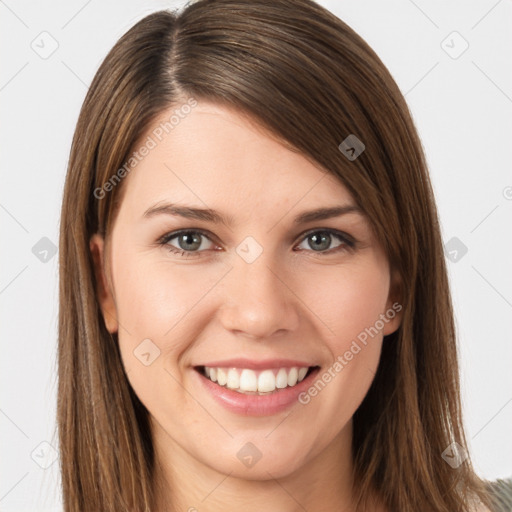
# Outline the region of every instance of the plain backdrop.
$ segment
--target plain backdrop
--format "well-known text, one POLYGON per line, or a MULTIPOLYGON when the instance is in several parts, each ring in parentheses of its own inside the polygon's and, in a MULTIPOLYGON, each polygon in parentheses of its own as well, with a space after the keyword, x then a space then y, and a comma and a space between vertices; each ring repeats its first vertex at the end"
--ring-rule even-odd
MULTIPOLYGON (((427 156, 440 214, 456 314, 461 357, 461 377, 466 425, 473 460, 480 475, 490 479, 512 475, 512 346, 511 342, 512 314, 512 242, 511 238, 512 200, 511 146, 512 122, 512 30, 512 2, 508 0, 457 1, 395 0, 323 1, 319 1, 351 26, 372 46, 394 76, 410 107, 427 156)), ((58 307, 57 254, 59 211, 70 145, 81 104, 98 66, 119 37, 136 22, 152 11, 181 6, 184 2, 148 0, 111 1, 87 0, 33 2, 0 1, 1 66, 0 70, 1 150, 0 223, 1 227, 0 298, 2 351, 0 361, 0 408, 1 452, 0 508, 1 512, 61 511, 57 440, 55 433, 56 387, 56 340, 58 307)))

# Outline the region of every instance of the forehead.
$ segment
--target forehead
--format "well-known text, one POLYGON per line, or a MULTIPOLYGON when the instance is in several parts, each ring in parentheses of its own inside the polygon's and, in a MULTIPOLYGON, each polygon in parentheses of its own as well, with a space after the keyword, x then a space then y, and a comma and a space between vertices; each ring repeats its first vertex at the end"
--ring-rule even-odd
POLYGON ((262 220, 266 212, 273 217, 290 210, 297 204, 304 208, 326 204, 354 204, 350 193, 338 179, 327 171, 272 135, 251 118, 236 110, 206 102, 199 103, 172 125, 168 123, 176 107, 163 112, 148 129, 134 150, 141 149, 145 145, 150 148, 127 176, 121 209, 128 208, 135 214, 140 215, 150 206, 159 201, 166 201, 191 203, 214 209, 236 211, 239 216, 257 216, 262 220))

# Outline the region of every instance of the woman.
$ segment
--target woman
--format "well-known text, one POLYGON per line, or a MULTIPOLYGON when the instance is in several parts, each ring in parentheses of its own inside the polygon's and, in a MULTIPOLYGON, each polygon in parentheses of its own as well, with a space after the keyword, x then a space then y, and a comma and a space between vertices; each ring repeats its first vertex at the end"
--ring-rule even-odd
POLYGON ((99 68, 83 105, 72 146, 63 202, 60 246, 59 427, 65 510, 137 511, 297 510, 320 511, 484 511, 493 506, 485 483, 471 470, 462 425, 453 316, 437 215, 422 148, 403 97, 384 65, 366 43, 339 19, 310 0, 203 0, 189 4, 181 13, 157 12, 143 19, 122 37, 99 68))

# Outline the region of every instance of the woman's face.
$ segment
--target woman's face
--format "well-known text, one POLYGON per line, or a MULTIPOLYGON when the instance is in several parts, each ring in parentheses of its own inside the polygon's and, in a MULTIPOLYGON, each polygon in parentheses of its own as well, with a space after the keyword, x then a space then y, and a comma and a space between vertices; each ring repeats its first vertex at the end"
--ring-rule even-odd
MULTIPOLYGON (((150 149, 139 151, 140 160, 123 182, 124 195, 107 247, 107 287, 99 298, 108 330, 118 333, 121 354, 130 384, 150 414, 153 433, 158 449, 182 456, 211 469, 246 478, 282 477, 299 469, 340 439, 350 440, 352 416, 366 394, 377 369, 383 336, 397 330, 400 317, 390 289, 391 278, 387 258, 375 239, 366 217, 358 210, 349 192, 334 176, 274 140, 235 111, 201 101, 167 133, 157 128, 174 113, 169 109, 150 129, 140 144, 150 149), (325 216, 311 212, 333 208, 343 209, 325 216)), ((101 238, 94 236, 90 246, 101 258, 105 250, 101 238)), ((341 165, 351 165, 340 152, 341 165)))

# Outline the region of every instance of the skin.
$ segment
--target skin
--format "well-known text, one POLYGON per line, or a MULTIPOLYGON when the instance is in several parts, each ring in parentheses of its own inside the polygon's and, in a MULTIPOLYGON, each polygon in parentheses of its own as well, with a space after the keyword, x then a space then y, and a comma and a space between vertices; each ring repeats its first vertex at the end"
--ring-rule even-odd
MULTIPOLYGON (((210 511, 243 509, 247 512, 265 510, 296 511, 352 510, 352 462, 350 454, 353 414, 368 391, 379 362, 383 337, 398 329, 402 316, 398 312, 315 398, 305 405, 298 403, 280 414, 249 418, 226 410, 200 387, 194 366, 202 362, 239 357, 260 359, 287 358, 306 360, 325 369, 348 350, 353 340, 399 300, 394 292, 397 281, 365 215, 354 213, 294 226, 292 220, 299 213, 320 207, 355 204, 346 187, 324 169, 290 149, 238 111, 201 101, 131 172, 122 183, 124 195, 107 244, 96 234, 90 242, 99 282, 99 301, 108 331, 118 332, 121 354, 130 384, 149 412, 158 465, 157 482, 163 486, 158 494, 159 511, 210 511), (162 214, 144 218, 145 210, 163 201, 214 209, 232 218, 232 226, 162 214), (157 243, 163 235, 183 228, 206 230, 200 249, 186 258, 157 243), (305 232, 334 228, 356 239, 356 248, 352 251, 334 236, 318 251, 305 232), (263 249, 260 257, 248 264, 235 250, 247 236, 252 236, 263 249), (161 350, 159 356, 147 367, 132 352, 147 338, 161 350), (249 441, 263 454, 260 460, 249 469, 235 455, 249 441)), ((167 244, 180 248, 178 236, 167 244)), ((377 501, 370 510, 386 510, 377 501)), ((170 110, 153 124, 169 118, 170 110)))

